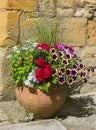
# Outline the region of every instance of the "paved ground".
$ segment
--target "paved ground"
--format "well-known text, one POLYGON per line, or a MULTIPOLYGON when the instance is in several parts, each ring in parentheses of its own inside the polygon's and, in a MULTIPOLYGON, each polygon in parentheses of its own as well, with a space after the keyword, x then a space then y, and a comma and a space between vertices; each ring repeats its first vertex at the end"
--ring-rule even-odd
POLYGON ((77 95, 71 98, 67 98, 67 100, 64 104, 64 105, 56 116, 57 117, 53 117, 53 119, 44 120, 32 121, 32 118, 30 121, 29 117, 26 118, 24 109, 20 107, 17 101, 0 102, 0 130, 96 130, 96 93, 93 97, 92 95, 94 94, 90 95, 83 95, 83 98, 81 94, 80 96, 77 95))
POLYGON ((52 119, 53 120, 46 120, 38 121, 27 123, 23 123, 11 125, 0 127, 0 130, 67 130, 62 124, 57 121, 52 119))

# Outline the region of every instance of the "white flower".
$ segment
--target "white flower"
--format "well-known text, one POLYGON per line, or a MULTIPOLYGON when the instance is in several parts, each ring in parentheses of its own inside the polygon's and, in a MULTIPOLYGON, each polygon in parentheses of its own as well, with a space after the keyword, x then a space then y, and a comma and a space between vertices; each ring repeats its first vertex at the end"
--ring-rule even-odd
POLYGON ((32 44, 34 45, 33 46, 34 48, 38 46, 38 43, 36 42, 32 44))
POLYGON ((30 81, 28 79, 24 81, 24 83, 26 86, 30 86, 30 81))
POLYGON ((27 79, 28 79, 30 82, 33 78, 30 74, 27 79))

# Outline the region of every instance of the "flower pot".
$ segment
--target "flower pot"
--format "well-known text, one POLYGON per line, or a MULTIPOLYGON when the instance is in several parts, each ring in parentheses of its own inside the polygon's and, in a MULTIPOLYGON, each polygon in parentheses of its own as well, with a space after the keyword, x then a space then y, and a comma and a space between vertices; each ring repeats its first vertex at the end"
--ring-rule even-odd
POLYGON ((67 87, 61 88, 63 87, 55 87, 51 86, 49 89, 48 93, 43 91, 38 88, 34 87, 35 88, 30 88, 30 89, 24 86, 22 87, 17 87, 16 90, 16 96, 18 101, 20 105, 24 107, 27 111, 33 112, 35 118, 39 118, 42 119, 51 117, 60 109, 64 102, 67 96, 67 87))

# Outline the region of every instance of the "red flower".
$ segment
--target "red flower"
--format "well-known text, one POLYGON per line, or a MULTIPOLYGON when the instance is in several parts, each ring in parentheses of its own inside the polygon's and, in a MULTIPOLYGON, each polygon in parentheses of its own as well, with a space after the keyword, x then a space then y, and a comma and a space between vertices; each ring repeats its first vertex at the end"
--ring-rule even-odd
POLYGON ((50 50, 50 46, 48 44, 44 43, 41 43, 36 47, 41 50, 45 50, 49 51, 50 50))
POLYGON ((47 66, 44 68, 38 68, 36 71, 36 77, 39 82, 42 82, 51 77, 51 73, 52 69, 51 66, 47 65, 49 66, 47 66))
POLYGON ((48 64, 45 62, 46 61, 41 58, 40 58, 36 60, 36 64, 42 67, 44 67, 48 64))
POLYGON ((47 79, 51 77, 51 74, 52 70, 51 66, 47 66, 44 70, 45 79, 47 79))
POLYGON ((45 79, 44 73, 44 69, 42 68, 38 68, 36 71, 36 77, 38 81, 43 82, 45 79))

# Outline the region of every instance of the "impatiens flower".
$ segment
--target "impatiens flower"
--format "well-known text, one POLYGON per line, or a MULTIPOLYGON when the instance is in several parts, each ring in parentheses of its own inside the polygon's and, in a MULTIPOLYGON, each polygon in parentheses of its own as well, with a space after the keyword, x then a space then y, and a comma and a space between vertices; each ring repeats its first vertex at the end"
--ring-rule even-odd
POLYGON ((66 74, 69 75, 71 74, 71 70, 69 68, 67 71, 66 69, 66 74))
POLYGON ((72 68, 71 73, 72 75, 76 76, 77 74, 77 70, 73 69, 72 68))
POLYGON ((47 64, 45 60, 41 58, 40 58, 36 60, 36 64, 42 67, 45 67, 47 64))
POLYGON ((45 43, 42 43, 38 45, 37 48, 41 50, 45 50, 49 51, 50 50, 50 46, 49 45, 45 43))
POLYGON ((61 85, 65 83, 65 81, 64 77, 60 77, 58 82, 60 83, 58 84, 62 84, 61 85))

